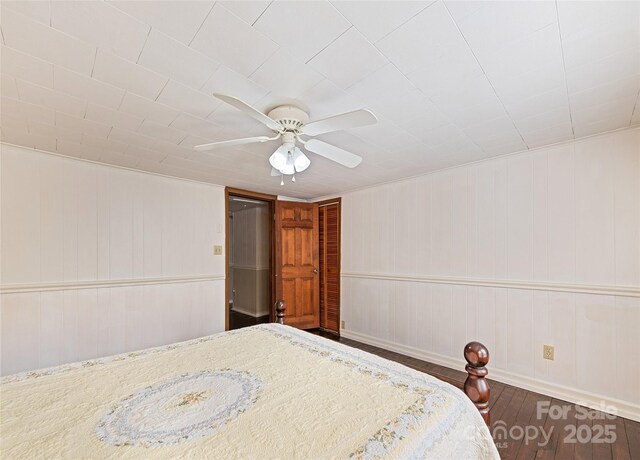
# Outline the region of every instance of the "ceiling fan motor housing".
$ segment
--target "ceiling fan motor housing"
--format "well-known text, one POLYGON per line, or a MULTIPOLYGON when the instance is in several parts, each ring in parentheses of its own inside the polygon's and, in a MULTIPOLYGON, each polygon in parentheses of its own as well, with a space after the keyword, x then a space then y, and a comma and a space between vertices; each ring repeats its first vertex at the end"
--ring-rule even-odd
POLYGON ((275 108, 268 113, 269 117, 279 123, 283 127, 285 131, 297 133, 309 120, 308 114, 303 110, 297 107, 290 105, 286 105, 282 106, 279 106, 275 108))
POLYGON ((291 147, 295 146, 295 133, 290 131, 287 131, 283 133, 282 138, 282 144, 291 147))

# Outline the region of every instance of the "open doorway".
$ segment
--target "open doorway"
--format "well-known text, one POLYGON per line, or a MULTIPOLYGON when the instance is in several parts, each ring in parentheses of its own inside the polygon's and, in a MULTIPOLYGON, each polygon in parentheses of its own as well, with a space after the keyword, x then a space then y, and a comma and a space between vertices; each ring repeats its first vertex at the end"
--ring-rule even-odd
POLYGON ((227 329, 231 330, 269 322, 272 314, 271 309, 273 302, 273 208, 275 197, 239 190, 227 189, 227 288, 227 329))

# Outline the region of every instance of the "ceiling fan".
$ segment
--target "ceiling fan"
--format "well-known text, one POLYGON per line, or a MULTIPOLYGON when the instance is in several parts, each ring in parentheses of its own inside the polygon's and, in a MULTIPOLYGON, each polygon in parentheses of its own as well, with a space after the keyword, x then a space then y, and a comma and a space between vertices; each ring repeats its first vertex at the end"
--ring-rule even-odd
POLYGON ((308 114, 304 110, 292 105, 283 105, 277 107, 265 114, 239 99, 232 96, 214 93, 215 97, 243 112, 264 124, 276 134, 272 137, 266 136, 248 137, 199 145, 194 147, 196 151, 206 151, 221 147, 233 146, 245 144, 260 143, 281 139, 283 144, 270 156, 269 161, 272 167, 271 176, 281 176, 281 185, 284 185, 284 175, 290 175, 295 183, 295 172, 301 172, 307 169, 311 163, 309 159, 296 145, 297 140, 306 150, 350 168, 358 166, 362 160, 360 156, 317 139, 302 139, 302 135, 311 137, 330 132, 374 124, 378 121, 371 111, 363 109, 353 111, 310 122, 308 114))

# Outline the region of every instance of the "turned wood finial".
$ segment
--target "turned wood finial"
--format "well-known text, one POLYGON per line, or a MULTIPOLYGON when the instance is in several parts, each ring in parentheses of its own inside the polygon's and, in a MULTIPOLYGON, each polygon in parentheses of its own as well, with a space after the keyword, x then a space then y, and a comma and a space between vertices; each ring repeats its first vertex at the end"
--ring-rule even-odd
POLYGON ((486 347, 479 342, 474 341, 467 344, 464 349, 464 356, 467 363, 465 368, 468 374, 467 378, 464 385, 464 391, 478 409, 486 424, 490 425, 490 413, 489 402, 490 390, 488 382, 485 377, 489 373, 485 367, 489 360, 489 353, 486 347))
POLYGON ((278 300, 275 304, 275 309, 276 313, 275 315, 276 319, 275 322, 280 324, 284 324, 285 312, 286 308, 285 303, 283 300, 278 300))

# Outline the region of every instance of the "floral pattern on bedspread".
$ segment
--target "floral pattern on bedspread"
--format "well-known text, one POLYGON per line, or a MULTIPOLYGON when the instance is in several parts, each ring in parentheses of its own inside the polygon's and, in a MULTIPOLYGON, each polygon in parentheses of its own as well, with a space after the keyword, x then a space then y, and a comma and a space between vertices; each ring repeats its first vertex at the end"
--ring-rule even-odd
POLYGON ((241 332, 237 330, 227 332, 162 346, 150 348, 138 351, 124 353, 115 355, 56 366, 30 371, 23 372, 0 377, 0 385, 9 383, 13 383, 48 376, 64 374, 78 369, 89 368, 108 364, 142 356, 151 355, 186 347, 215 340, 225 334, 230 335, 235 335, 241 332))
POLYGON ((4 377, 0 381, 4 390, 11 388, 10 401, 1 400, 0 435, 12 441, 0 447, 0 456, 27 457, 48 455, 70 457, 148 456, 143 450, 153 448, 153 457, 202 456, 225 458, 344 458, 363 459, 386 458, 498 458, 491 436, 474 406, 461 391, 430 376, 371 354, 287 326, 265 324, 170 345, 4 377), (21 433, 14 414, 21 414, 31 426, 47 426, 49 414, 38 415, 35 406, 19 406, 27 393, 32 405, 39 404, 60 418, 62 435, 51 428, 42 433, 35 429, 33 443, 28 442, 29 433, 21 433), (104 385, 92 395, 86 389, 104 380, 104 385), (82 395, 70 395, 70 385, 85 389, 82 395), (92 422, 91 409, 76 409, 82 405, 98 409, 92 422), (65 420, 70 403, 74 404, 75 413, 65 420), (78 396, 85 398, 80 406, 75 406, 78 396), (82 439, 93 431, 93 441, 82 439), (310 428, 301 432, 296 430, 304 425, 310 428), (68 445, 63 439, 77 440, 68 445))
POLYGON ((184 374, 131 394, 112 406, 96 426, 96 433, 102 441, 118 446, 122 445, 149 447, 185 442, 209 435, 250 408, 258 399, 262 384, 260 379, 245 371, 235 371, 231 369, 223 369, 184 374))
POLYGON ((399 442, 423 423, 425 419, 441 410, 446 402, 455 401, 454 405, 447 407, 447 416, 441 422, 437 429, 425 432, 420 447, 411 453, 411 458, 421 458, 433 444, 437 442, 454 427, 467 407, 469 401, 463 393, 447 384, 430 381, 416 381, 415 376, 410 378, 384 365, 384 361, 358 359, 350 348, 339 347, 329 351, 327 343, 318 343, 314 336, 296 331, 289 331, 285 334, 269 326, 260 325, 269 332, 287 341, 293 346, 301 347, 314 354, 351 368, 356 371, 373 377, 392 386, 415 394, 417 399, 400 414, 375 433, 361 446, 348 456, 359 460, 385 458, 393 453, 399 442))

